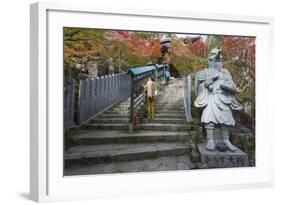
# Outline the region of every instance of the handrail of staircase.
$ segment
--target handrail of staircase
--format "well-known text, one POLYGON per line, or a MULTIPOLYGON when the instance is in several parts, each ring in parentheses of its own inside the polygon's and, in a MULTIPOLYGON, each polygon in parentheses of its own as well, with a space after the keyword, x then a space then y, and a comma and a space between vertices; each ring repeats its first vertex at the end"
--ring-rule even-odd
POLYGON ((147 79, 148 77, 152 75, 156 75, 156 79, 160 77, 165 75, 165 70, 168 69, 169 64, 151 64, 142 67, 138 67, 132 68, 127 73, 131 75, 131 97, 130 106, 129 111, 130 109, 129 127, 129 131, 133 131, 133 126, 134 126, 133 122, 134 114, 134 109, 139 106, 145 97, 145 93, 140 94, 136 98, 135 94, 136 94, 135 90, 136 82, 139 81, 147 79))
POLYGON ((187 123, 188 122, 192 121, 191 108, 191 75, 187 75, 189 76, 182 76, 181 83, 182 81, 182 92, 184 104, 184 108, 186 119, 187 123))
MULTIPOLYGON (((145 92, 143 91, 135 100, 134 98, 133 108, 135 109, 139 107, 144 100, 145 98, 145 92)), ((128 107, 128 110, 130 110, 130 107, 128 107)))

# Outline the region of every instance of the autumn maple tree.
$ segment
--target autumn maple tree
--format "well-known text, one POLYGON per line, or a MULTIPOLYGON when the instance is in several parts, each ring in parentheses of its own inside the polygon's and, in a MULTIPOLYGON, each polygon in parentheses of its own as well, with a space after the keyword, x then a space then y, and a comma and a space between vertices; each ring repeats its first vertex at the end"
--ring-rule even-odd
POLYGON ((202 38, 198 38, 198 40, 194 41, 191 39, 186 39, 172 38, 171 41, 170 55, 168 59, 169 59, 169 63, 173 64, 180 72, 182 74, 187 74, 195 72, 207 66, 206 56, 207 50, 207 48, 202 38))
POLYGON ((160 55, 160 48, 161 46, 160 41, 161 35, 157 33, 145 32, 115 31, 95 29, 64 28, 64 65, 65 69, 72 73, 78 72, 87 72, 87 67, 86 69, 87 62, 94 60, 98 60, 99 64, 99 72, 102 74, 106 74, 108 63, 110 59, 113 65, 116 69, 116 72, 126 72, 131 67, 142 66, 149 63, 156 63, 160 55))

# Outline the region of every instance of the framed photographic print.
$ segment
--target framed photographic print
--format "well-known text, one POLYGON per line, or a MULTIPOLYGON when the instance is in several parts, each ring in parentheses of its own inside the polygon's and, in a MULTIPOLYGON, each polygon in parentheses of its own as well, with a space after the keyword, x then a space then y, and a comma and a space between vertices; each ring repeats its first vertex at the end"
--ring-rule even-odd
POLYGON ((36 201, 64 200, 132 195, 154 193, 165 193, 243 188, 272 186, 273 180, 272 146, 273 139, 270 133, 270 121, 271 115, 264 109, 269 105, 270 73, 265 68, 272 67, 272 19, 268 17, 257 17, 199 13, 176 11, 163 11, 108 8, 98 8, 94 5, 46 3, 37 3, 31 5, 31 149, 30 153, 31 167, 30 198, 36 201))

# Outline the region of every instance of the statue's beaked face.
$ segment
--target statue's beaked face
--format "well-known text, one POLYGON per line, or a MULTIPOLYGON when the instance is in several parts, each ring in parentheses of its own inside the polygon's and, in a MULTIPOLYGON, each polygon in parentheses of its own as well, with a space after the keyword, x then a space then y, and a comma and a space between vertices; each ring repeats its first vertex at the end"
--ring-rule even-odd
POLYGON ((213 50, 209 53, 208 60, 211 61, 218 62, 222 61, 222 59, 221 50, 216 48, 215 49, 211 49, 213 50))
POLYGON ((208 60, 209 68, 219 70, 219 72, 222 68, 222 61, 221 50, 217 49, 213 49, 210 53, 208 57, 208 60))
POLYGON ((212 62, 217 61, 219 60, 216 58, 218 56, 214 53, 210 53, 208 59, 210 61, 214 61, 212 62))

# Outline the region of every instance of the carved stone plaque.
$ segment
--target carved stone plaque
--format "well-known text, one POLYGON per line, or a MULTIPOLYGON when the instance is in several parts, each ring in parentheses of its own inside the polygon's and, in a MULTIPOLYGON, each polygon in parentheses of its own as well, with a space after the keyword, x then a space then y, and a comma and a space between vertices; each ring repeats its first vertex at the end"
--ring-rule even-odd
POLYGON ((207 144, 203 143, 197 145, 198 150, 200 155, 200 159, 201 163, 206 164, 208 168, 218 168, 237 167, 245 167, 249 166, 248 157, 248 155, 244 152, 238 148, 236 151, 232 152, 228 150, 225 152, 221 152, 217 150, 215 150, 211 151, 206 149, 206 145, 207 144))

